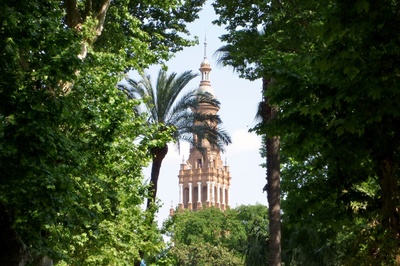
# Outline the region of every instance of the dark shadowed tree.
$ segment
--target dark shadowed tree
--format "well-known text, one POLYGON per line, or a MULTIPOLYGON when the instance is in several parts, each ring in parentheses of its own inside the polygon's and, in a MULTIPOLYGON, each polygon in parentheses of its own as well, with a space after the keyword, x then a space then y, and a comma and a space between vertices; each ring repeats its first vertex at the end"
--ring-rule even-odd
MULTIPOLYGON (((261 120, 259 125, 254 129, 260 134, 266 137, 265 145, 266 155, 266 165, 267 171, 266 175, 267 183, 263 189, 267 193, 267 197, 269 208, 269 229, 270 233, 269 246, 269 261, 270 265, 280 265, 281 257, 281 230, 280 213, 281 209, 280 204, 280 137, 269 133, 264 130, 265 126, 278 117, 278 106, 271 106, 271 101, 267 93, 271 81, 270 77, 262 71, 263 68, 258 54, 263 44, 264 33, 258 31, 254 24, 248 28, 238 30, 235 28, 229 28, 232 34, 221 36, 226 41, 230 41, 230 43, 218 49, 216 53, 218 56, 218 62, 224 65, 232 66, 241 76, 252 80, 258 78, 262 78, 262 90, 263 100, 259 105, 257 114, 257 118, 261 120)), ((220 21, 223 21, 231 13, 225 13, 226 10, 232 11, 231 6, 223 11, 219 5, 215 4, 218 11, 221 16, 220 21)), ((233 10, 248 10, 236 6, 233 10)), ((240 18, 246 11, 236 13, 240 18)), ((232 5, 225 1, 224 5, 232 5)))
MULTIPOLYGON (((325 227, 333 229, 338 221, 315 215, 324 208, 307 200, 311 192, 313 201, 326 205, 343 205, 346 211, 336 216, 354 238, 352 252, 347 255, 347 263, 371 265, 391 265, 400 263, 399 246, 400 225, 399 212, 400 201, 399 182, 400 118, 399 96, 399 33, 396 27, 399 23, 399 1, 315 1, 286 1, 259 2, 243 1, 243 6, 229 5, 228 1, 217 1, 222 18, 219 23, 227 22, 229 33, 223 37, 240 54, 239 34, 234 34, 237 26, 242 27, 241 34, 246 35, 246 25, 254 28, 260 24, 265 33, 259 49, 258 61, 253 61, 254 56, 243 53, 240 62, 249 63, 248 73, 258 68, 251 63, 258 62, 261 70, 274 80, 267 92, 272 104, 280 107, 278 119, 260 130, 284 137, 283 153, 293 162, 306 165, 311 161, 318 170, 325 170, 323 175, 313 176, 306 172, 300 174, 302 182, 294 184, 286 198, 306 199, 307 215, 321 218, 325 227), (321 193, 322 189, 327 189, 326 193, 321 193), (260 23, 263 17, 268 19, 260 23)), ((285 210, 286 215, 294 209, 285 210)), ((337 210, 344 210, 335 206, 337 210)))

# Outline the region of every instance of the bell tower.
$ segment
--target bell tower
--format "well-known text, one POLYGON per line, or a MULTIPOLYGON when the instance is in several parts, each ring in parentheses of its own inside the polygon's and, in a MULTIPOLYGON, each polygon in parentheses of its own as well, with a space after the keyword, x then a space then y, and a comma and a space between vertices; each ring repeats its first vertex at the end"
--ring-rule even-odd
MULTIPOLYGON (((179 179, 179 209, 199 210, 206 206, 207 207, 213 206, 225 211, 229 205, 229 198, 231 178, 229 168, 226 163, 224 164, 221 158, 221 153, 218 147, 211 145, 207 140, 203 140, 201 145, 204 150, 202 153, 195 147, 191 147, 189 153, 189 157, 187 161, 183 159, 180 168, 178 177, 179 179)), ((198 91, 202 93, 207 92, 215 97, 210 81, 210 75, 211 67, 206 55, 206 40, 204 43, 204 58, 200 65, 201 79, 198 91)), ((206 114, 217 114, 220 108, 206 103, 201 103, 196 111, 206 114)))

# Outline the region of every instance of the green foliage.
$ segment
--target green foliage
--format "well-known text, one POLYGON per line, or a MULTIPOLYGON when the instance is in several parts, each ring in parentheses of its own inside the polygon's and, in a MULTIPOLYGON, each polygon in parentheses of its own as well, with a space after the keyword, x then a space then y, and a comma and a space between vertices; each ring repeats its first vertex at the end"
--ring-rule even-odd
POLYGON ((223 26, 228 32, 219 38, 228 44, 216 51, 219 58, 219 62, 226 66, 231 66, 238 72, 241 77, 252 80, 263 77, 263 67, 260 61, 260 54, 265 48, 264 35, 262 25, 268 24, 268 14, 270 10, 270 5, 269 1, 241 1, 234 3, 228 0, 220 0, 213 3, 214 10, 220 17, 212 23, 223 26))
POLYGON ((239 238, 244 235, 243 228, 240 227, 240 223, 232 219, 233 213, 228 212, 223 212, 216 208, 207 208, 205 209, 194 212, 186 210, 177 213, 167 224, 166 229, 169 230, 174 230, 169 232, 175 241, 188 245, 204 242, 214 245, 223 244, 227 245, 232 248, 237 246, 239 238), (232 231, 237 232, 231 236, 232 231))
POLYGON ((177 264, 185 266, 188 265, 204 265, 202 266, 210 265, 225 266, 223 265, 232 266, 236 266, 243 265, 243 261, 237 256, 224 246, 219 245, 215 246, 209 243, 203 243, 201 242, 197 244, 183 245, 177 245, 172 247, 171 251, 177 258, 177 264))
POLYGON ((268 243, 269 239, 268 224, 268 209, 263 205, 260 204, 256 205, 243 205, 236 207, 233 211, 237 214, 236 218, 241 222, 245 229, 245 238, 240 240, 241 244, 241 252, 245 259, 245 265, 250 266, 265 265, 268 261, 268 243))
MULTIPOLYGON (((178 1, 143 1, 139 4, 133 1, 52 1, 7 1, 2 4, 0 12, 0 55, 2 63, 0 69, 0 218, 11 222, 13 237, 2 242, 10 242, 10 249, 16 241, 21 248, 12 251, 22 257, 21 250, 27 254, 30 261, 46 256, 60 262, 83 265, 132 265, 139 257, 138 250, 144 250, 150 254, 159 251, 161 239, 153 225, 148 223, 140 206, 147 195, 147 187, 144 183, 141 170, 151 158, 148 152, 149 147, 156 144, 151 136, 158 134, 158 141, 166 142, 170 138, 168 133, 160 133, 160 127, 147 125, 145 118, 134 111, 140 103, 133 100, 128 101, 125 95, 115 87, 128 68, 140 69, 149 65, 167 60, 174 52, 194 43, 181 35, 187 33, 185 24, 195 19, 203 1, 190 1, 182 4, 178 1)), ((10 251, 2 248, 2 259, 10 251)), ((11 228, 0 228, 2 233, 11 228)))
POLYGON ((208 208, 194 212, 188 211, 177 212, 173 217, 165 221, 163 229, 171 239, 172 245, 167 253, 170 258, 174 258, 181 265, 262 265, 268 260, 267 251, 268 228, 267 211, 267 207, 260 205, 253 206, 241 206, 224 212, 215 208, 208 208))
MULTIPOLYGON (((389 3, 374 5, 374 11, 359 11, 357 5, 338 2, 336 5, 329 1, 324 6, 314 5, 303 7, 299 6, 304 13, 309 7, 314 15, 304 17, 308 23, 302 24, 287 13, 281 17, 295 31, 304 33, 298 41, 291 44, 298 47, 295 52, 285 52, 285 71, 271 73, 276 79, 276 87, 271 87, 271 98, 282 110, 280 121, 269 129, 279 130, 279 134, 287 137, 282 151, 301 164, 308 164, 309 158, 313 161, 310 166, 316 169, 310 174, 302 173, 303 182, 297 182, 297 188, 288 191, 297 191, 308 198, 315 196, 315 205, 311 204, 310 212, 321 219, 332 215, 317 215, 325 203, 334 204, 330 208, 336 216, 324 227, 331 226, 340 238, 340 232, 335 221, 345 225, 341 230, 352 235, 354 243, 365 242, 364 246, 359 246, 346 249, 352 252, 343 255, 355 263, 382 265, 393 264, 400 247, 395 243, 399 230, 398 211, 399 197, 398 159, 396 154, 400 147, 395 139, 398 132, 398 106, 388 99, 398 99, 398 90, 394 76, 390 74, 391 78, 385 78, 393 69, 387 70, 383 63, 387 57, 391 57, 399 47, 387 34, 397 32, 391 26, 398 18, 393 14, 399 12, 389 3), (388 175, 382 172, 383 160, 388 164, 388 175), (373 243, 367 238, 387 240, 373 243), (388 216, 395 220, 393 224, 388 223, 388 216), (391 184, 390 192, 387 191, 386 182, 391 184), (323 187, 330 188, 324 193, 320 193, 323 187), (381 29, 382 23, 386 24, 385 29, 381 29), (316 175, 317 170, 325 174, 316 175)), ((281 51, 280 46, 274 46, 281 51)))

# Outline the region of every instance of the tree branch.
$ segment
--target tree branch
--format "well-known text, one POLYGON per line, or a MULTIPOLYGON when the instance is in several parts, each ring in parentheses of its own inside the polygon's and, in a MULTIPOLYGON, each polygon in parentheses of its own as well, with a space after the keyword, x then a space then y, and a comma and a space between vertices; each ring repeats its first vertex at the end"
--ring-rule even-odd
POLYGON ((93 7, 92 0, 87 0, 85 6, 84 16, 83 18, 85 21, 86 17, 91 13, 89 12, 92 12, 93 7))
POLYGON ((66 10, 66 21, 67 25, 69 28, 73 28, 79 30, 83 21, 80 13, 77 6, 77 1, 75 0, 65 0, 64 3, 66 10))
POLYGON ((105 0, 101 6, 101 7, 97 16, 98 22, 96 29, 96 37, 100 36, 102 32, 105 19, 108 9, 110 5, 111 0, 105 0))
MULTIPOLYGON (((92 40, 82 40, 81 52, 77 56, 82 60, 86 58, 88 50, 88 45, 93 44, 100 35, 101 35, 107 12, 111 2, 111 0, 105 0, 102 4, 96 17, 98 21, 95 30, 96 35, 94 36, 92 40)), ((66 22, 69 28, 73 28, 79 31, 81 27, 82 23, 84 23, 82 16, 78 9, 76 0, 65 0, 65 6, 67 15, 66 16, 66 22)), ((67 95, 71 90, 74 83, 72 82, 61 82, 63 92, 67 95)), ((84 13, 85 19, 92 11, 92 0, 87 0, 85 5, 85 9, 84 13)), ((74 74, 79 75, 79 70, 74 74)))

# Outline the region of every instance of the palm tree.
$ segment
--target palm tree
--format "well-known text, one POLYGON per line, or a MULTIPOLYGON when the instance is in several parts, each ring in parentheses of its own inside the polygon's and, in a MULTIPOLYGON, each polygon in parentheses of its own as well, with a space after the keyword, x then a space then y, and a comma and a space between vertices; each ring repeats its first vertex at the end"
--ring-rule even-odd
MULTIPOLYGON (((194 78, 198 76, 190 71, 186 71, 179 75, 175 72, 169 75, 164 70, 159 70, 156 85, 157 86, 153 87, 150 75, 141 72, 141 80, 137 81, 130 79, 128 80, 129 86, 124 88, 129 97, 143 100, 145 112, 149 113, 148 123, 160 125, 166 129, 172 127, 173 131, 172 137, 179 147, 182 140, 190 142, 201 151, 200 141, 205 139, 222 150, 224 146, 232 142, 229 135, 223 130, 215 126, 222 123, 218 115, 205 114, 196 111, 200 104, 210 104, 214 106, 219 106, 219 102, 212 95, 207 93, 203 94, 196 90, 192 90, 179 97, 187 84, 194 78), (196 135, 196 142, 194 137, 196 135)), ((150 183, 150 196, 147 202, 148 209, 155 200, 157 193, 157 186, 162 162, 168 152, 168 143, 162 143, 161 145, 151 148, 150 152, 152 156, 152 165, 150 183)))
MULTIPOLYGON (((281 265, 281 210, 280 191, 281 193, 280 184, 280 136, 270 136, 267 131, 266 135, 266 146, 267 172, 267 183, 264 189, 267 193, 269 212, 269 235, 270 239, 269 241, 270 265, 281 265)), ((278 107, 270 105, 266 93, 271 82, 271 79, 263 77, 263 101, 259 104, 258 116, 262 118, 262 123, 266 124, 276 119, 278 114, 278 107)))

